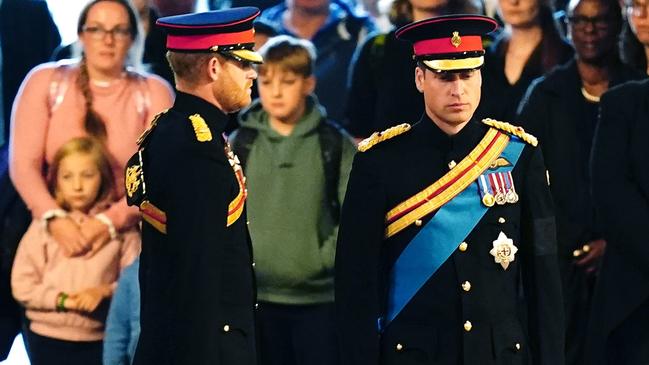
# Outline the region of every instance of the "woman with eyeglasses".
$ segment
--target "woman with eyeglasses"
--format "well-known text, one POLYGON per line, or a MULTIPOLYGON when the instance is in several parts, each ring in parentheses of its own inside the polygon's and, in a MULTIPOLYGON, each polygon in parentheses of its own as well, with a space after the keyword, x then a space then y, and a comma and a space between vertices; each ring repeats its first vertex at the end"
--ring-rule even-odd
POLYGON ((173 94, 169 85, 157 76, 136 72, 127 67, 127 55, 139 36, 136 14, 127 0, 93 0, 82 10, 78 23, 78 35, 83 48, 82 58, 75 63, 49 63, 38 66, 24 80, 13 107, 10 146, 10 172, 13 183, 35 219, 40 219, 68 257, 95 252, 111 239, 138 222, 139 212, 127 206, 124 195, 123 170, 128 159, 137 149, 136 140, 148 126, 155 115, 172 105, 173 94), (116 180, 117 199, 107 208, 79 225, 65 215, 55 196, 48 191, 45 176, 56 151, 71 138, 88 135, 100 141, 108 152, 111 166, 116 180))
POLYGON ((588 169, 594 131, 597 121, 600 97, 608 88, 643 76, 620 62, 617 47, 618 35, 623 21, 618 0, 572 0, 567 7, 567 28, 576 52, 574 58, 532 83, 520 105, 518 119, 527 131, 539 138, 549 176, 550 187, 554 201, 556 218, 559 265, 562 279, 566 322, 566 365, 582 364, 583 348, 593 287, 599 265, 606 246, 607 239, 596 219, 593 199, 590 193, 590 175, 588 169))
POLYGON ((620 46, 621 55, 623 62, 640 71, 649 75, 649 1, 645 0, 626 0, 626 16, 627 20, 622 31, 620 46))
POLYGON ((482 70, 483 82, 481 103, 475 115, 497 119, 517 124, 515 118, 517 106, 532 80, 545 74, 557 65, 567 62, 573 56, 573 51, 569 44, 563 39, 553 15, 553 8, 550 0, 498 0, 498 14, 504 22, 504 28, 487 51, 485 57, 485 65, 482 70))

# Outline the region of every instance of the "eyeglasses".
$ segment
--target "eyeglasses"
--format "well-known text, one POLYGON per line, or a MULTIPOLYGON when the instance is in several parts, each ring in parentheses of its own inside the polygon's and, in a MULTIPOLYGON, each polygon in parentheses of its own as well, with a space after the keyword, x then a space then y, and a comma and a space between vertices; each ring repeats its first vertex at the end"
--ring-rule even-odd
POLYGON ((601 16, 591 17, 585 16, 578 15, 574 16, 568 16, 568 24, 577 30, 584 30, 590 25, 593 29, 598 30, 607 30, 611 25, 611 16, 601 16))
POLYGON ((108 30, 100 26, 84 26, 82 29, 83 32, 87 34, 93 39, 97 40, 101 40, 105 39, 106 35, 111 34, 112 38, 118 41, 124 41, 132 37, 131 29, 127 27, 121 27, 119 26, 112 29, 108 30))
POLYGON ((638 17, 646 17, 649 11, 648 10, 649 6, 649 2, 642 3, 634 1, 633 2, 627 5, 627 10, 630 11, 633 16, 638 17))

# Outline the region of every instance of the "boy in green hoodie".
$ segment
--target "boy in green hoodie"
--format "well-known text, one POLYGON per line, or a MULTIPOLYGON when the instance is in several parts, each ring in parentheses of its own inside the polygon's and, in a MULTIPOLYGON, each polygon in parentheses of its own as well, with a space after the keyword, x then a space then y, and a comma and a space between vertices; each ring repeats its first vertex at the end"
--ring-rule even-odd
POLYGON ((239 114, 241 128, 231 134, 230 141, 244 168, 248 187, 247 213, 255 260, 259 304, 258 317, 259 358, 262 365, 277 364, 334 365, 339 363, 333 316, 334 287, 333 269, 340 208, 344 196, 355 148, 347 134, 326 118, 325 111, 312 93, 317 83, 313 74, 315 55, 314 46, 308 41, 280 35, 271 39, 258 51, 264 56, 264 64, 258 67, 258 89, 260 98, 239 114))

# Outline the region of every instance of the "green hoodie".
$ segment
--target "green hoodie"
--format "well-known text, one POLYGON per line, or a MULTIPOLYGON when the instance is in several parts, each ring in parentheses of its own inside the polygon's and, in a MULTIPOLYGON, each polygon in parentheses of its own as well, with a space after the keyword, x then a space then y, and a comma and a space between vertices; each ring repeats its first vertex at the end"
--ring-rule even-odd
MULTIPOLYGON (((319 140, 316 129, 325 115, 314 97, 308 97, 305 114, 289 136, 282 136, 270 127, 267 114, 258 100, 240 113, 239 119, 242 126, 258 130, 258 134, 250 150, 244 171, 248 187, 247 212, 253 247, 259 300, 278 304, 301 305, 334 302, 333 273, 335 250, 338 227, 331 219, 326 201, 324 172, 319 140)), ((343 138, 339 186, 339 202, 343 201, 355 148, 350 138, 343 138)), ((236 139, 236 130, 230 138, 236 139)))

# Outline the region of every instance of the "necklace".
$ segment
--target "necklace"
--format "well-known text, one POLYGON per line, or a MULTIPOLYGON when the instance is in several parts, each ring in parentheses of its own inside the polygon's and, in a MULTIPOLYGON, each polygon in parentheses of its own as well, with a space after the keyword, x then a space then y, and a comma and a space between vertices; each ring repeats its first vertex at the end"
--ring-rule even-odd
POLYGON ((600 98, 601 97, 590 94, 584 87, 581 87, 581 92, 584 98, 588 101, 594 103, 598 103, 600 102, 600 98))

